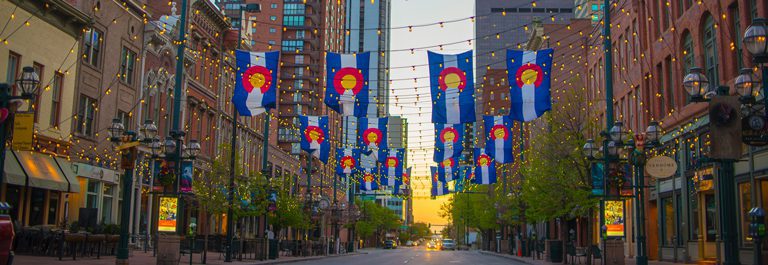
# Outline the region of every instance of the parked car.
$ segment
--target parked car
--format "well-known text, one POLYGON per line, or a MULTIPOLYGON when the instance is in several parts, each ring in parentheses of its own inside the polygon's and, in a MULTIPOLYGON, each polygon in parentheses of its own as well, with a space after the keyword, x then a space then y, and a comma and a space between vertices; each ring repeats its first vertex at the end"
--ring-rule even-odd
POLYGON ((405 244, 405 246, 409 247, 414 246, 415 246, 415 242, 410 240, 408 240, 405 244))
POLYGON ((396 249, 397 247, 397 243, 393 240, 386 240, 384 243, 384 248, 387 249, 396 249))
POLYGON ((441 250, 456 250, 456 244, 454 240, 452 239, 443 239, 441 243, 441 250))

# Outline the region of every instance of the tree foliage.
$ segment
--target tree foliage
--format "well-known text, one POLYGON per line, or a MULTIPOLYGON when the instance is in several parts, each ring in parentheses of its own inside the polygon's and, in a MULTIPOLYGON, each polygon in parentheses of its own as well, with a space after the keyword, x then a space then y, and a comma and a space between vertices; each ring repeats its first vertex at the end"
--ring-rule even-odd
POLYGON ((409 231, 412 236, 413 239, 420 239, 429 237, 431 234, 430 228, 429 228, 428 224, 424 223, 416 222, 417 223, 413 223, 409 228, 409 231))
MULTIPOLYGON (((522 173, 524 177, 521 196, 526 205, 525 212, 527 218, 536 221, 542 221, 564 216, 568 217, 585 216, 597 203, 596 199, 590 197, 591 189, 591 179, 588 171, 589 161, 583 157, 581 150, 587 137, 596 131, 597 124, 590 112, 590 104, 587 100, 585 91, 576 89, 564 89, 556 98, 557 104, 553 105, 554 109, 542 117, 545 124, 531 128, 530 146, 524 151, 525 163, 522 163, 522 173)), ((577 83, 581 82, 579 78, 575 77, 568 82, 577 83)))
POLYGON ((393 229, 397 229, 401 223, 400 219, 393 211, 386 207, 379 205, 375 201, 365 200, 357 200, 356 204, 359 205, 361 214, 361 219, 355 223, 355 230, 361 238, 367 238, 377 233, 381 233, 393 229))

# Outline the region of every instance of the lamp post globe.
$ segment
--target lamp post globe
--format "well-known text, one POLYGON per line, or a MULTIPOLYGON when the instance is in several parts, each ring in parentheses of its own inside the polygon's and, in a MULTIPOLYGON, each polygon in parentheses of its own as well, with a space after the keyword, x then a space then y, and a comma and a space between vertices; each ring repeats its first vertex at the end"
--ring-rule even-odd
POLYGON ((171 137, 166 137, 166 138, 162 146, 163 146, 164 152, 166 156, 168 156, 173 155, 176 151, 176 144, 175 140, 171 137))
POLYGON ((618 143, 622 143, 626 141, 628 133, 626 129, 621 121, 617 121, 609 131, 609 133, 611 140, 618 143))
POLYGON ((608 149, 607 150, 609 155, 612 156, 618 156, 619 154, 619 150, 618 143, 615 141, 608 141, 607 145, 608 149))
POLYGON ((157 139, 154 139, 153 137, 152 142, 149 143, 149 148, 153 157, 156 157, 160 155, 161 150, 163 147, 161 142, 157 139))
POLYGON ((116 143, 120 141, 120 137, 122 136, 125 129, 120 119, 114 119, 113 118, 112 123, 108 129, 109 136, 110 138, 109 140, 116 143))
POLYGON ((709 91, 709 80, 703 72, 703 69, 696 67, 690 68, 690 73, 684 77, 683 86, 690 96, 695 100, 701 100, 709 91))
POLYGON ((768 59, 768 21, 764 18, 755 18, 750 26, 746 30, 744 34, 743 41, 744 45, 748 51, 754 58, 756 63, 765 63, 768 59))
POLYGON ((22 73, 20 78, 16 80, 16 85, 20 88, 22 92, 22 96, 29 99, 33 98, 35 94, 36 95, 40 85, 40 80, 39 76, 35 71, 33 67, 27 66, 23 68, 22 73))
POLYGON ((194 158, 195 157, 199 154, 201 150, 201 146, 198 140, 190 140, 189 144, 186 148, 187 155, 194 158))
POLYGON ((597 148, 595 144, 593 139, 587 139, 586 142, 583 147, 582 151, 585 157, 591 159, 591 158, 595 158, 595 154, 597 153, 597 148))
POLYGON ((740 70, 740 74, 735 80, 734 85, 738 94, 741 95, 742 102, 747 103, 754 103, 756 97, 758 96, 760 87, 760 81, 754 73, 751 68, 744 68, 740 70))
POLYGON ((153 120, 146 120, 145 121, 141 128, 141 132, 144 136, 147 139, 149 139, 154 140, 156 136, 157 138, 158 129, 153 120))
POLYGON ((651 121, 645 132, 645 138, 646 144, 652 144, 658 141, 661 131, 658 121, 651 121))

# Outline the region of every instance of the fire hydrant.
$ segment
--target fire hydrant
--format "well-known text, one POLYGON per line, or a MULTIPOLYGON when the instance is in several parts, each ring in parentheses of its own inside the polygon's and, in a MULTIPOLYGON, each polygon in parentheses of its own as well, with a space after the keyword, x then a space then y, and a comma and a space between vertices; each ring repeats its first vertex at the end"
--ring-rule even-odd
POLYGON ((8 265, 12 264, 14 255, 11 249, 15 235, 13 223, 9 214, 8 213, 11 207, 7 202, 0 202, 0 265, 8 265))

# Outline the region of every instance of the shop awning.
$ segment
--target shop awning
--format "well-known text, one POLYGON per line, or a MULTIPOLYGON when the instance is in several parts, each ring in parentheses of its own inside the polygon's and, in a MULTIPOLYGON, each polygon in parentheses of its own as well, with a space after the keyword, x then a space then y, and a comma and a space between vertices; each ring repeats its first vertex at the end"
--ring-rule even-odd
POLYGON ((80 185, 76 175, 73 170, 73 166, 71 162, 64 158, 58 157, 54 157, 55 162, 56 162, 64 175, 67 179, 69 184, 69 192, 80 193, 80 185))
POLYGON ((11 150, 6 150, 4 168, 5 166, 5 179, 4 179, 6 183, 11 184, 22 186, 26 185, 26 179, 27 177, 11 150))
POLYGON ((71 182, 64 173, 58 164, 51 155, 28 151, 14 151, 13 153, 27 177, 28 185, 34 187, 69 192, 79 192, 79 184, 76 180, 71 182))

